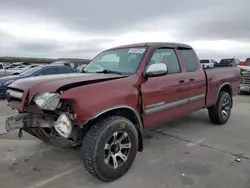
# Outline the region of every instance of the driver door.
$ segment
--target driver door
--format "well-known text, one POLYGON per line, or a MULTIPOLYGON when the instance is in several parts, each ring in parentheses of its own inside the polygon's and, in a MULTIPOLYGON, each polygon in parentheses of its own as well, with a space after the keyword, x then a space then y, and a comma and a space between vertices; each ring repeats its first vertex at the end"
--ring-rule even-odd
POLYGON ((184 113, 188 112, 188 96, 189 98, 188 86, 186 83, 186 75, 182 72, 180 64, 177 57, 174 49, 165 48, 163 49, 157 49, 153 55, 147 67, 154 63, 162 63, 166 64, 168 71, 167 75, 156 77, 149 77, 146 82, 141 85, 143 108, 144 113, 143 114, 144 123, 145 127, 150 127, 154 125, 177 117, 184 113))

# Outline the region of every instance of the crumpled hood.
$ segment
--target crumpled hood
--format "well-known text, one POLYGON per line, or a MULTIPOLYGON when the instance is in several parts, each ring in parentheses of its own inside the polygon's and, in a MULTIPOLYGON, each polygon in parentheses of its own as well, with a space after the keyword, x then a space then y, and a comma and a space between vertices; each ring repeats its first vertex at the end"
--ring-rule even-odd
POLYGON ((91 83, 95 83, 108 80, 125 77, 124 75, 108 74, 100 74, 92 73, 94 74, 82 73, 75 73, 71 74, 66 74, 54 75, 44 76, 32 77, 19 80, 16 81, 9 85, 10 88, 14 88, 22 90, 26 93, 27 92, 28 92, 32 95, 42 92, 54 92, 60 90, 66 90, 71 88, 74 87, 80 86, 91 83))

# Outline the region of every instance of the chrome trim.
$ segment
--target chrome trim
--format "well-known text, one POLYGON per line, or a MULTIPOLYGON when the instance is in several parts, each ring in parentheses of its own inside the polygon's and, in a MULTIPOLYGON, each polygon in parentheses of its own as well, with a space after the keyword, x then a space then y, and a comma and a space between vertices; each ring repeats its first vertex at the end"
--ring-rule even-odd
POLYGON ((119 106, 114 106, 100 111, 94 116, 88 120, 94 119, 103 114, 109 111, 122 108, 126 108, 133 111, 137 118, 138 123, 139 122, 140 129, 142 132, 143 126, 143 124, 139 115, 136 110, 129 106, 125 105, 117 105, 119 106))
POLYGON ((161 111, 176 107, 182 105, 186 104, 190 102, 192 102, 205 98, 205 94, 200 94, 202 95, 199 95, 192 97, 176 101, 170 103, 166 103, 166 104, 160 106, 150 107, 144 110, 144 114, 147 115, 155 113, 161 111))
POLYGON ((147 115, 155 113, 161 111, 169 109, 175 107, 185 104, 187 104, 189 102, 188 98, 186 99, 184 99, 169 103, 159 106, 155 107, 151 107, 147 109, 144 110, 144 114, 147 115))
POLYGON ((189 102, 193 102, 198 100, 203 99, 205 98, 205 94, 200 94, 202 95, 199 95, 192 97, 189 98, 189 102))

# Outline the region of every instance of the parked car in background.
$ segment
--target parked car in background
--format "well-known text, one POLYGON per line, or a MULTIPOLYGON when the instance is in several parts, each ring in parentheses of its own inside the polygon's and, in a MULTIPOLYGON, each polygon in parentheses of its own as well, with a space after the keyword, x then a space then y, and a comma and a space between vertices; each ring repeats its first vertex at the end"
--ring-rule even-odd
POLYGON ((77 67, 77 69, 81 72, 83 72, 83 70, 87 65, 88 64, 83 64, 77 67))
POLYGON ((58 65, 40 65, 25 71, 17 75, 12 76, 8 76, 0 78, 0 98, 5 98, 6 88, 7 90, 8 85, 17 80, 23 79, 24 78, 40 76, 47 75, 57 74, 61 74, 76 73, 80 71, 72 68, 70 67, 58 65))
POLYGON ((6 76, 17 74, 20 72, 22 72, 22 70, 16 69, 17 70, 13 69, 14 70, 10 69, 6 69, 6 68, 3 63, 0 63, 0 78, 6 76))
POLYGON ((2 65, 3 63, 4 68, 7 69, 9 68, 10 64, 11 63, 1 62, 2 65))
POLYGON ((14 68, 9 69, 9 70, 14 71, 13 75, 17 75, 26 70, 39 66, 39 64, 32 64, 30 65, 21 65, 14 68))
POLYGON ((51 64, 56 65, 61 65, 68 66, 74 68, 75 64, 74 66, 74 63, 67 61, 54 61, 56 62, 52 62, 51 64))
POLYGON ((238 64, 241 66, 250 66, 250 58, 246 58, 246 60, 244 61, 242 61, 238 64))
POLYGON ((39 66, 39 64, 21 65, 23 64, 20 65, 20 63, 17 64, 11 67, 12 66, 7 66, 6 64, 2 63, 0 63, 0 78, 5 76, 16 75, 20 74, 22 72, 31 68, 39 66))
POLYGON ((250 67, 248 66, 238 66, 241 70, 241 74, 242 74, 240 82, 240 85, 239 92, 248 92, 249 94, 250 90, 250 67))
POLYGON ((8 69, 11 69, 22 65, 22 62, 17 62, 15 63, 11 63, 8 67, 8 69))
POLYGON ((240 61, 238 58, 228 58, 224 59, 221 59, 219 63, 215 64, 214 67, 234 67, 238 65, 239 65, 240 61))
POLYGON ((143 43, 121 46, 104 51, 95 57, 84 69, 85 73, 79 74, 48 76, 33 79, 29 78, 16 81, 9 85, 7 92, 8 106, 18 110, 19 114, 8 117, 5 124, 7 131, 21 129, 43 141, 59 147, 66 145, 76 146, 81 145, 82 160, 89 173, 103 181, 113 181, 126 173, 133 163, 138 151, 143 151, 143 130, 167 121, 173 120, 189 113, 206 108, 211 122, 218 125, 225 124, 229 119, 233 105, 233 96, 237 94, 241 77, 239 68, 233 67, 203 70, 194 50, 189 45, 173 43, 156 43, 143 43))
POLYGON ((201 59, 200 62, 202 64, 203 68, 212 68, 215 66, 213 65, 217 63, 215 60, 211 59, 201 59))

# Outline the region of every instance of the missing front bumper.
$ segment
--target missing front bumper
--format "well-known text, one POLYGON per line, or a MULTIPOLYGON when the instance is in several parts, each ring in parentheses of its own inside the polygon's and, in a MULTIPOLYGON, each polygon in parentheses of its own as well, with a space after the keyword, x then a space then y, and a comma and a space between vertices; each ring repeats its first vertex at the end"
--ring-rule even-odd
POLYGON ((80 128, 72 127, 71 122, 68 118, 67 115, 63 114, 59 117, 54 117, 42 115, 36 115, 28 113, 23 113, 14 115, 7 118, 5 124, 5 128, 7 132, 20 129, 38 138, 44 142, 55 146, 61 148, 66 148, 74 146, 77 146, 81 144, 81 135, 82 133, 80 128), (68 132, 69 130, 68 134, 64 134, 68 132))
POLYGON ((58 134, 65 138, 69 138, 73 135, 71 135, 72 131, 72 124, 70 120, 66 114, 62 114, 58 117, 59 118, 42 115, 36 115, 28 113, 23 113, 15 115, 14 115, 7 118, 5 124, 5 128, 7 132, 19 129, 43 127, 53 128, 54 127, 58 134))
POLYGON ((53 117, 41 115, 35 115, 28 113, 19 113, 21 114, 14 115, 7 118, 5 122, 5 128, 7 132, 23 128, 42 127, 53 127, 53 126, 55 122, 55 118, 53 117))

